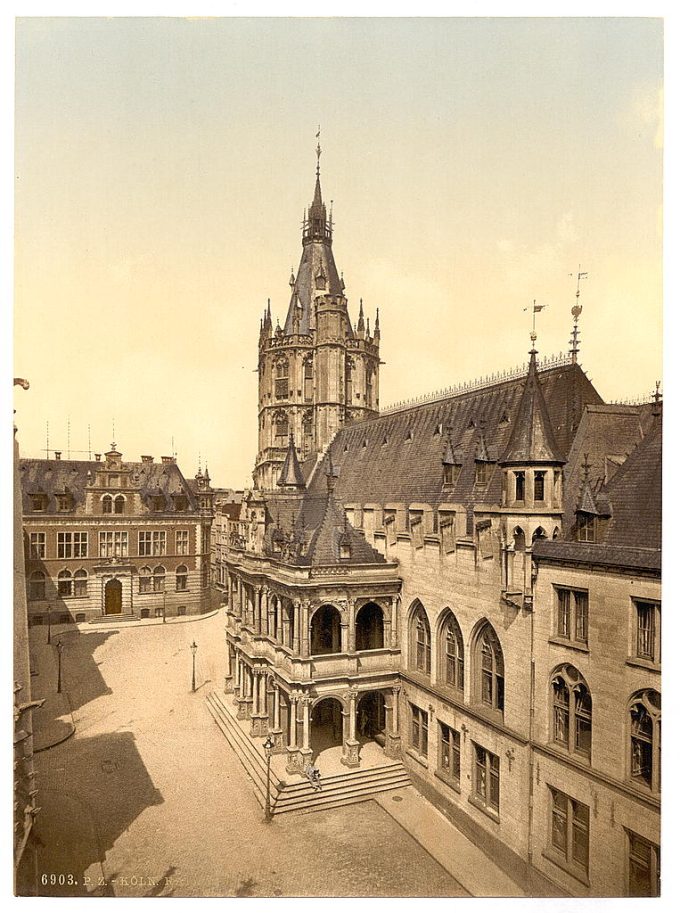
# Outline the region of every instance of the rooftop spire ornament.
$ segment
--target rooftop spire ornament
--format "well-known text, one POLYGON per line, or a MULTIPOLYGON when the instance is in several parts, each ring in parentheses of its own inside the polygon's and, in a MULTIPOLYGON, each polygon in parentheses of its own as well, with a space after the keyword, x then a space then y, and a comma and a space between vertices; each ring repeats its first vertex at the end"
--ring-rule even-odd
MULTIPOLYGON (((579 264, 577 275, 577 285, 576 290, 575 303, 571 310, 572 315, 574 319, 572 333, 570 354, 572 364, 576 364, 579 347, 579 338, 578 322, 582 309, 579 301, 580 295, 580 280, 588 278, 588 273, 581 270, 581 265, 579 264)), ((570 276, 575 275, 570 273, 570 276)))
MULTIPOLYGON (((535 343, 537 338, 536 327, 536 314, 546 308, 548 305, 536 303, 536 299, 534 299, 532 309, 532 330, 530 336, 532 344, 532 352, 536 352, 535 343)), ((526 312, 528 308, 522 309, 526 312)))

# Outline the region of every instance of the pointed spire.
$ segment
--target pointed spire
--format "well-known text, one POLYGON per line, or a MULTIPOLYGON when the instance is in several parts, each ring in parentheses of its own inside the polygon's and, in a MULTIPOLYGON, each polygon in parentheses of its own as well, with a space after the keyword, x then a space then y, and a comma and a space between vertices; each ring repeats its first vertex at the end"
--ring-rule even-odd
POLYGON ((374 333, 374 338, 379 339, 380 337, 379 311, 379 308, 376 308, 375 326, 374 333))
POLYGON ((598 515, 599 511, 596 505, 595 498, 592 488, 589 475, 589 471, 591 467, 588 461, 588 454, 584 454, 584 460, 582 465, 583 471, 583 476, 578 504, 575 510, 580 513, 585 513, 593 515, 598 515))
POLYGON ((305 488, 304 478, 299 463, 292 433, 290 433, 287 453, 277 482, 278 486, 284 487, 305 488))
POLYGON ((501 462, 506 463, 564 463, 565 461, 559 451, 539 379, 536 361, 536 350, 532 345, 528 371, 522 394, 506 449, 501 462))
POLYGON ((359 335, 363 335, 365 330, 365 325, 363 307, 363 299, 360 298, 360 302, 359 315, 357 325, 357 332, 359 335))

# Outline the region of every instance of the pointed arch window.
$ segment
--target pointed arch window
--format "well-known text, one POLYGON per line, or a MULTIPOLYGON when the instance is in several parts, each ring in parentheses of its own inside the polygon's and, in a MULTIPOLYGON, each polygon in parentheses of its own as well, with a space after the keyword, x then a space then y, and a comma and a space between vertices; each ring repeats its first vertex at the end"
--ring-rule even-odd
POLYGON ((313 398, 313 360, 311 356, 305 358, 303 365, 303 384, 304 402, 312 402, 313 398))
POLYGON ((366 404, 367 408, 372 409, 373 407, 373 368, 367 365, 366 372, 366 404))
POLYGON ((655 793, 660 791, 661 694, 657 691, 649 689, 635 693, 629 704, 630 748, 629 771, 631 779, 637 784, 646 788, 655 793))
POLYGON ((464 659, 463 638, 457 621, 452 613, 448 612, 441 629, 441 660, 440 673, 442 681, 461 692, 464 688, 464 659))
POLYGON ((504 659, 500 642, 491 624, 487 622, 479 632, 476 641, 476 664, 477 668, 476 685, 476 695, 479 702, 493 710, 503 713, 504 709, 504 659))
POLYGON ((286 399, 289 394, 289 364, 287 358, 279 358, 275 365, 275 399, 286 399))
POLYGON ((282 411, 275 413, 274 420, 275 446, 280 447, 285 447, 287 444, 289 432, 289 426, 288 417, 286 413, 282 411))
POLYGON ((553 724, 552 740, 571 752, 590 759, 592 740, 592 703, 590 691, 584 679, 575 667, 568 664, 560 667, 553 675, 551 685, 552 690, 553 724))
POLYGON ((429 622, 421 604, 417 604, 412 614, 410 628, 411 654, 410 658, 411 668, 428 676, 431 671, 431 636, 429 622))
POLYGON ((349 407, 352 403, 353 397, 353 373, 354 363, 352 358, 348 356, 345 360, 345 402, 349 407))

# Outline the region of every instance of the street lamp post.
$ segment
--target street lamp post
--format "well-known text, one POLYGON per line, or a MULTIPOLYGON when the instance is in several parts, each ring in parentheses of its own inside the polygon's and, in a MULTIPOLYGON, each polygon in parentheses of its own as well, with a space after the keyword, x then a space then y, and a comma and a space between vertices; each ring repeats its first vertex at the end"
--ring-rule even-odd
POLYGON ((163 596, 163 623, 166 623, 166 593, 164 589, 163 596))
POLYGON ((58 695, 62 693, 62 654, 64 646, 61 640, 56 641, 56 646, 58 657, 58 668, 57 691, 58 695))
POLYGON ((52 608, 50 604, 48 604, 47 609, 47 620, 48 624, 47 643, 49 646, 52 642, 51 637, 51 614, 52 608))
POLYGON ((192 692, 196 692, 196 680, 195 673, 196 665, 195 660, 196 656, 196 652, 198 647, 194 640, 190 646, 192 653, 192 692))
POLYGON ((266 766, 265 808, 264 813, 265 823, 271 823, 272 817, 270 795, 270 778, 271 756, 274 743, 269 735, 263 745, 265 752, 267 765, 266 766))

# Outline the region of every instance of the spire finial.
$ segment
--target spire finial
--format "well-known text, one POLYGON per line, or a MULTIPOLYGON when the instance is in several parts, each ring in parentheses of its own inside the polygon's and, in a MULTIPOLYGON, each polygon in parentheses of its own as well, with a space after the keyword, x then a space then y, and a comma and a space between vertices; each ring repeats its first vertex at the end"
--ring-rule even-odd
POLYGON ((321 129, 319 124, 316 136, 317 140, 316 154, 317 156, 317 164, 316 171, 317 179, 320 175, 320 158, 322 150, 320 144, 320 135, 321 129))
MULTIPOLYGON (((535 299, 533 299, 532 314, 532 329, 530 335, 532 346, 530 351, 530 355, 536 355, 536 349, 535 345, 537 337, 536 328, 536 314, 548 306, 544 304, 537 304, 535 299)), ((527 307, 522 310, 527 311, 527 307)))
MULTIPOLYGON (((571 347, 570 352, 572 364, 576 364, 579 347, 579 338, 578 322, 582 309, 579 301, 580 295, 580 280, 588 278, 588 273, 581 270, 581 264, 579 264, 576 276, 577 280, 575 299, 575 303, 571 310, 572 315, 574 320, 573 325, 571 341, 571 347)), ((568 275, 572 276, 575 274, 571 273, 568 275)))
POLYGON ((589 479, 589 474, 591 465, 588 461, 589 453, 584 453, 583 463, 582 465, 584 476, 584 482, 587 482, 589 479))

